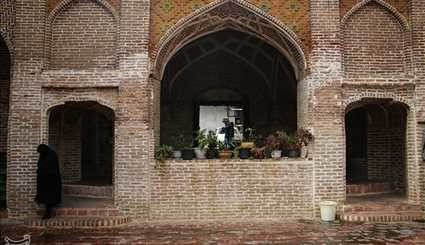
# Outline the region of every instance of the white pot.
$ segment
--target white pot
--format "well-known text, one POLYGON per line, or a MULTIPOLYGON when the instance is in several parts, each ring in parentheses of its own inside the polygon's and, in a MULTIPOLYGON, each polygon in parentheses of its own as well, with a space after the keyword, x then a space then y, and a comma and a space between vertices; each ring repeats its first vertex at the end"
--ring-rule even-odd
POLYGON ((206 158, 205 154, 205 150, 203 149, 198 148, 194 148, 194 151, 197 159, 204 159, 206 158))
POLYGON ((321 213, 321 217, 322 221, 329 222, 333 222, 335 219, 336 214, 336 210, 337 202, 331 201, 323 201, 319 203, 321 213))
POLYGON ((180 159, 181 157, 181 151, 180 150, 177 150, 173 151, 173 157, 176 159, 180 159))
POLYGON ((271 152, 271 156, 273 159, 277 159, 281 158, 282 154, 282 151, 280 150, 274 150, 271 152))

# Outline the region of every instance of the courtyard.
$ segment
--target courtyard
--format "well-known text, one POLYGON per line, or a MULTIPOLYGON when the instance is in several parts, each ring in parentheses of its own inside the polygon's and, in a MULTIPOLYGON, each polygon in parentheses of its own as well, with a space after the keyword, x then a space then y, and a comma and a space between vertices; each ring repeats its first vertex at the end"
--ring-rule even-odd
POLYGON ((14 223, 2 223, 1 236, 3 241, 5 236, 14 239, 22 239, 25 234, 30 234, 31 244, 100 244, 104 245, 111 244, 147 244, 151 245, 168 244, 269 244, 425 244, 425 224, 420 222, 383 224, 355 223, 339 223, 329 224, 312 221, 299 220, 295 222, 287 222, 279 220, 264 222, 241 222, 235 223, 228 221, 221 223, 199 223, 195 225, 183 224, 165 224, 157 223, 143 224, 131 223, 120 227, 100 229, 86 229, 28 228, 14 223))

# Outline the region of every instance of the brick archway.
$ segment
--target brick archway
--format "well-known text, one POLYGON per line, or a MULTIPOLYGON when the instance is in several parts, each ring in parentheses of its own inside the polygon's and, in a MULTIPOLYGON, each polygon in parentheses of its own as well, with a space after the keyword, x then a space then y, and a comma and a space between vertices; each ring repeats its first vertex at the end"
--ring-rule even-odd
POLYGON ((164 35, 161 39, 157 47, 152 53, 153 70, 151 71, 153 76, 156 80, 161 80, 166 66, 168 62, 176 52, 192 41, 211 33, 226 29, 231 29, 248 33, 254 33, 258 38, 262 39, 273 46, 278 50, 286 57, 293 67, 298 81, 305 76, 307 65, 306 57, 300 44, 301 42, 291 30, 278 20, 251 4, 240 0, 218 0, 196 11, 192 14, 181 20, 164 35))
MULTIPOLYGON (((352 130, 347 120, 349 114, 363 110, 365 115, 365 127, 363 127, 366 147, 364 152, 366 180, 362 180, 359 182, 375 183, 368 186, 367 190, 374 191, 368 187, 375 186, 377 180, 378 186, 382 189, 385 185, 385 190, 391 192, 400 193, 399 197, 404 198, 413 203, 417 203, 419 196, 419 167, 416 158, 411 156, 416 156, 418 147, 416 137, 415 109, 410 99, 403 96, 399 96, 394 93, 370 93, 361 93, 357 96, 352 96, 346 99, 343 103, 344 108, 343 115, 345 119, 345 133, 346 137, 353 136, 348 131, 352 130)), ((346 181, 349 182, 349 178, 348 173, 350 164, 354 166, 350 161, 353 156, 350 156, 350 143, 348 138, 346 138, 346 164, 347 175, 346 181)), ((356 194, 355 192, 360 190, 355 180, 354 183, 355 188, 347 184, 347 194, 356 194)), ((359 162, 355 161, 358 166, 363 165, 359 162)), ((359 132, 355 133, 358 139, 359 132)), ((360 118, 358 115, 354 118, 360 118)))

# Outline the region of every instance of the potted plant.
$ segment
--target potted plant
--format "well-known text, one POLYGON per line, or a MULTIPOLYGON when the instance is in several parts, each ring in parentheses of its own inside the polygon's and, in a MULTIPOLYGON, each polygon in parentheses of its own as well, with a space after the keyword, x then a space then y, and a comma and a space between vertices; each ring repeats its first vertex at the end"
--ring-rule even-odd
POLYGON ((244 128, 243 139, 241 143, 241 148, 251 148, 255 147, 255 143, 256 139, 255 130, 252 128, 246 128, 245 130, 244 128))
POLYGON ((187 147, 183 147, 183 149, 181 149, 181 156, 183 160, 191 160, 193 159, 195 155, 193 149, 190 145, 185 146, 187 147))
POLYGON ((188 137, 187 136, 186 138, 184 134, 180 134, 175 137, 174 138, 174 150, 173 154, 175 158, 180 158, 180 157, 184 160, 192 160, 194 156, 194 154, 191 141, 188 141, 188 137), (180 155, 179 157, 179 153, 180 151, 180 155))
POLYGON ((281 137, 280 136, 279 131, 276 131, 268 136, 265 140, 265 144, 268 151, 270 151, 271 156, 273 159, 277 159, 281 157, 282 155, 282 148, 284 139, 281 137))
POLYGON ((247 159, 249 158, 251 153, 251 149, 255 147, 255 139, 256 141, 255 130, 252 128, 246 128, 243 132, 243 138, 240 146, 239 147, 239 154, 238 154, 240 159, 247 159))
POLYGON ((283 132, 282 135, 281 135, 284 140, 283 151, 284 156, 287 156, 291 158, 296 158, 300 156, 300 151, 297 139, 297 135, 294 131, 294 133, 289 133, 283 132))
POLYGON ((194 153, 195 151, 196 158, 200 159, 204 159, 206 158, 206 154, 205 150, 208 145, 207 141, 207 137, 205 133, 206 130, 204 129, 205 130, 200 130, 195 132, 194 145, 196 145, 198 146, 194 148, 194 153))
POLYGON ((285 146, 287 150, 288 148, 288 156, 291 158, 295 158, 300 157, 301 153, 301 149, 306 146, 312 141, 314 137, 313 136, 308 130, 301 128, 300 129, 293 133, 288 134, 284 133, 282 136, 285 140, 285 146))
POLYGON ((206 154, 206 158, 209 159, 217 158, 218 154, 217 148, 218 144, 218 140, 216 134, 213 132, 215 131, 209 131, 205 139, 206 147, 207 145, 206 154))
POLYGON ((255 147, 251 149, 251 153, 254 158, 257 159, 264 159, 266 156, 266 146, 261 146, 263 147, 255 147))
POLYGON ((161 162, 164 162, 165 160, 173 157, 173 147, 168 145, 163 144, 158 147, 155 152, 155 159, 161 162))
MULTIPOLYGON (((314 137, 310 131, 306 129, 302 128, 300 128, 297 132, 297 143, 300 149, 300 150, 305 149, 305 147, 309 145, 314 139, 314 137)), ((302 153, 302 157, 307 157, 308 155, 308 151, 306 151, 303 155, 302 153)))
POLYGON ((184 148, 185 144, 184 146, 185 139, 184 134, 178 134, 173 137, 173 156, 175 159, 179 159, 182 158, 182 155, 181 150, 184 148))
POLYGON ((219 151, 218 154, 220 159, 229 159, 231 158, 233 153, 230 149, 226 148, 225 144, 222 142, 218 142, 218 147, 219 151))

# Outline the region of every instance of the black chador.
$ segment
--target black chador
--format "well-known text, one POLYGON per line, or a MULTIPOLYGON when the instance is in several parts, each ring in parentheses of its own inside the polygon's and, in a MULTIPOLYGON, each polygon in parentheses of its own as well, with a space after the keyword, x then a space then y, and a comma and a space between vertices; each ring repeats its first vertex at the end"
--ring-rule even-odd
POLYGON ((53 207, 61 202, 61 193, 62 189, 61 178, 58 159, 56 152, 48 146, 44 144, 38 146, 37 150, 40 155, 37 165, 38 165, 37 174, 37 194, 35 198, 35 201, 40 204, 44 204, 46 208, 46 211, 42 219, 50 218, 53 207))

